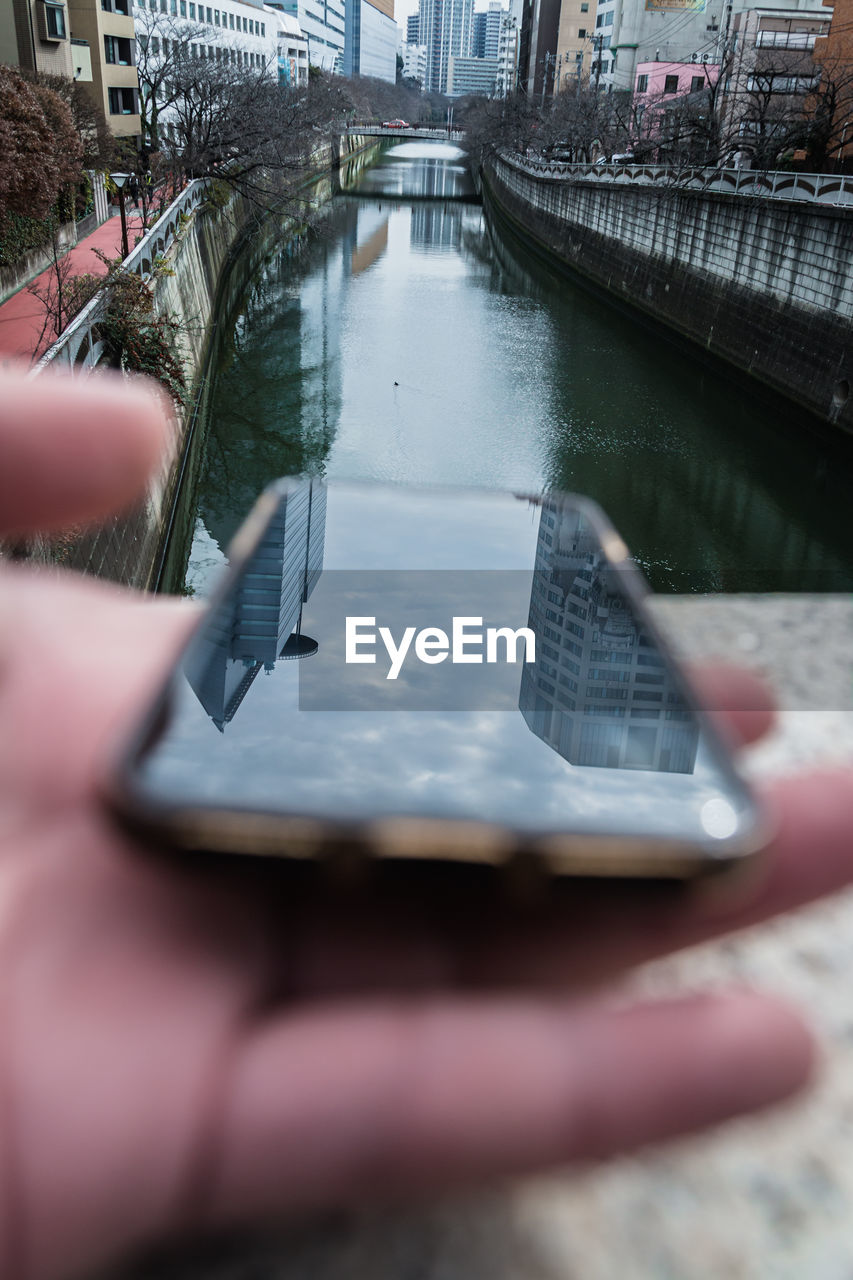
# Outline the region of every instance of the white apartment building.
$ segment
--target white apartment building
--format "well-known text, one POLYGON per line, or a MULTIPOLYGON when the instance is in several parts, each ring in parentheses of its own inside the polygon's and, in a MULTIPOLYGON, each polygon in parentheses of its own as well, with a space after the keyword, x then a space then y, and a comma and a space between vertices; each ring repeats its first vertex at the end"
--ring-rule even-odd
POLYGON ((415 79, 422 85, 424 84, 426 69, 426 57, 427 53, 426 46, 420 44, 404 42, 402 46, 403 68, 403 77, 415 79))
POLYGON ((502 14, 498 44, 498 70, 495 85, 495 97, 503 98, 515 91, 517 84, 519 51, 522 11, 522 0, 511 0, 509 9, 502 14))

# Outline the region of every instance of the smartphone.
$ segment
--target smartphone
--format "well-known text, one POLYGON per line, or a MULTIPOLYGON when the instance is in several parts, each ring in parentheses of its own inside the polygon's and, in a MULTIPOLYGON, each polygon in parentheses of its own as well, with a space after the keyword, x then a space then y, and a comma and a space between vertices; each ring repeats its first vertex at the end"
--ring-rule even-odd
POLYGON ((549 876, 694 878, 742 865, 765 841, 765 825, 757 803, 645 605, 648 588, 618 533, 595 504, 581 497, 405 488, 298 477, 279 481, 264 493, 229 549, 229 566, 201 621, 149 710, 122 749, 107 797, 113 811, 136 831, 182 849, 310 860, 347 857, 378 861, 504 866, 528 863, 549 876))

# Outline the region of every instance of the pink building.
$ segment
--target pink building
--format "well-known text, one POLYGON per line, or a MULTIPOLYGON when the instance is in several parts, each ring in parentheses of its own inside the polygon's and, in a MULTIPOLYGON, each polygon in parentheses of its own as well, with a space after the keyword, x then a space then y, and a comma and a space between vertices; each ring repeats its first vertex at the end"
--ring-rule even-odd
POLYGON ((703 90, 716 83, 720 69, 719 64, 708 62, 665 62, 656 61, 637 63, 634 88, 636 104, 645 99, 656 102, 666 97, 682 95, 703 90))

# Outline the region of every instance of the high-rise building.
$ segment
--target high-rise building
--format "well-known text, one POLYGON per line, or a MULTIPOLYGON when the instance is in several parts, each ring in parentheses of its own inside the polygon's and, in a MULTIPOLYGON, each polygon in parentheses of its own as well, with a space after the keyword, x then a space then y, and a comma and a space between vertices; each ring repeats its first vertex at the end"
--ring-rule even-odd
POLYGON ((556 503, 546 501, 541 509, 529 623, 537 638, 536 661, 523 667, 518 705, 531 731, 573 765, 691 774, 695 767, 698 744, 698 727, 653 640, 638 626, 631 605, 620 586, 620 569, 609 566, 582 513, 562 511, 556 503))
POLYGON ((451 56, 470 56, 473 22, 473 0, 420 0, 419 19, 419 38, 427 50, 424 89, 428 92, 446 93, 451 56))
POLYGON ((419 44, 419 13, 407 16, 406 39, 406 43, 411 44, 419 44))
POLYGON ((490 0, 488 9, 473 14, 471 53, 473 57, 494 59, 498 57, 501 21, 506 10, 501 0, 490 0))
POLYGON ((202 706, 222 733, 233 718, 261 669, 272 670, 277 660, 308 656, 317 650, 316 642, 301 634, 302 611, 322 572, 325 528, 326 490, 322 481, 306 479, 296 483, 282 499, 260 543, 246 566, 240 586, 233 600, 214 609, 204 636, 187 660, 185 674, 202 706))
POLYGON ((521 0, 511 0, 509 9, 502 14, 499 34, 498 57, 498 71, 495 90, 496 96, 502 98, 515 91, 517 87, 521 21, 523 5, 521 0))
POLYGON ((342 70, 345 76, 371 76, 393 83, 396 79, 396 65, 398 29, 394 16, 394 0, 346 0, 345 11, 345 40, 342 70))

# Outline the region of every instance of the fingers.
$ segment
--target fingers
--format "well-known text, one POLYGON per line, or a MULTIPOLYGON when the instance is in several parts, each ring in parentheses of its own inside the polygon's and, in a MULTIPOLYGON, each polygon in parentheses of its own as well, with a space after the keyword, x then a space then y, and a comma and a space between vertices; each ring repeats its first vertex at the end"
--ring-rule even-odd
POLYGON ((563 1002, 438 1002, 417 1006, 320 1007, 312 1013, 293 1013, 257 1031, 240 1053, 218 1118, 221 1124, 218 1159, 213 1162, 205 1219, 219 1223, 276 1211, 333 1206, 376 1197, 392 1197, 606 1156, 709 1125, 782 1099, 809 1080, 813 1048, 800 1022, 783 1007, 752 994, 687 999, 620 1010, 563 1002))
POLYGON ((117 375, 100 374, 85 378, 53 373, 31 378, 17 372, 0 373, 0 531, 14 535, 65 528, 74 523, 89 523, 120 510, 140 495, 146 480, 163 452, 166 435, 165 402, 153 383, 141 379, 127 380, 117 375))
POLYGON ((172 658, 199 612, 185 602, 146 597, 72 574, 56 574, 47 582, 43 576, 13 565, 4 569, 0 586, 0 720, 16 729, 0 738, 0 774, 3 791, 17 803, 31 803, 38 812, 74 799, 94 797, 106 756, 165 676, 172 658))
POLYGON ((775 716, 773 695, 766 683, 757 676, 737 666, 720 663, 708 666, 689 669, 689 677, 700 704, 714 720, 719 730, 732 746, 742 746, 757 741, 773 727, 775 716))

